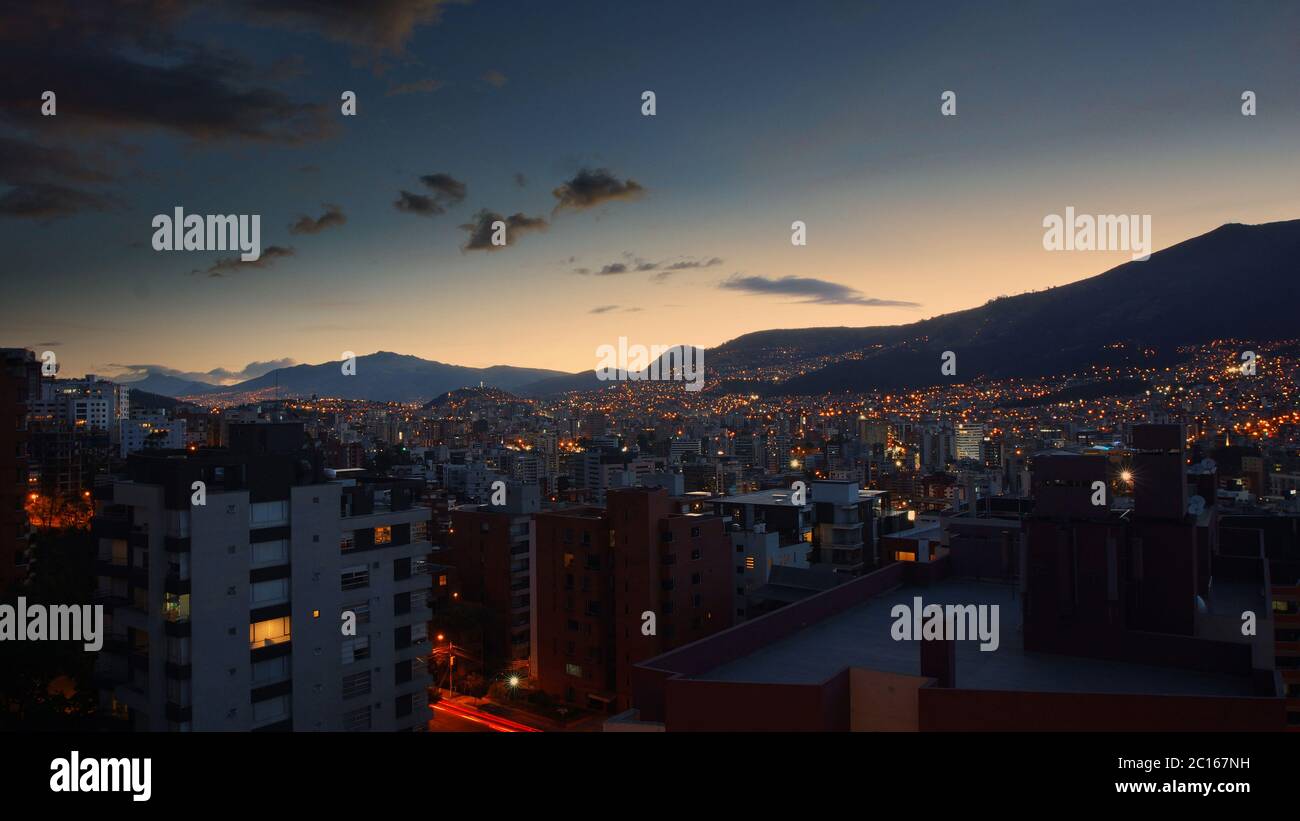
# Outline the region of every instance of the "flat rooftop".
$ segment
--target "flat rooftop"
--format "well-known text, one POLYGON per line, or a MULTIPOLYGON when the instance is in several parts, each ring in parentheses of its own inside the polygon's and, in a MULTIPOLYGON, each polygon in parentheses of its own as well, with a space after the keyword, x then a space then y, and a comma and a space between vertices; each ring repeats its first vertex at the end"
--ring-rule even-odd
POLYGON ((792 492, 790 488, 779 488, 717 498, 710 501, 729 504, 752 505, 790 505, 792 492))
POLYGON ((900 603, 912 608, 914 597, 921 597, 923 605, 999 605, 999 649, 981 652, 979 640, 956 641, 956 687, 985 690, 1212 696, 1254 696, 1250 677, 1142 665, 1080 657, 1026 652, 1023 647, 1020 606, 1014 585, 954 579, 927 586, 904 585, 816 623, 748 655, 690 678, 718 681, 803 684, 820 684, 848 667, 920 676, 920 642, 892 639, 892 608, 900 603))

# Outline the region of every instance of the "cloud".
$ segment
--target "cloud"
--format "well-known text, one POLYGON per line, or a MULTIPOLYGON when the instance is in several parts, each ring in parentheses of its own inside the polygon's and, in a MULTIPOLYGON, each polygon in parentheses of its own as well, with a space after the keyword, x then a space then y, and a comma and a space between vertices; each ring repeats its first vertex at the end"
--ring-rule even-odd
POLYGON ((499 89, 507 83, 508 79, 504 74, 497 70, 491 69, 484 73, 480 79, 499 89))
MULTIPOLYGON (((629 252, 624 252, 623 256, 633 264, 618 262, 605 265, 595 273, 600 276, 617 275, 633 272, 657 272, 652 280, 661 282, 679 271, 711 267, 723 264, 723 259, 716 257, 705 259, 686 259, 671 263, 666 261, 658 262, 644 260, 629 252)), ((574 273, 585 275, 592 273, 590 268, 575 268, 574 273)))
POLYGON ((326 211, 318 218, 313 218, 307 215, 302 215, 289 229, 290 234, 316 234, 327 228, 341 226, 346 223, 347 219, 339 206, 331 204, 322 204, 326 211))
POLYGON ((214 278, 223 277, 228 273, 232 273, 251 268, 262 269, 272 267, 277 259, 292 257, 297 253, 293 247, 277 246, 273 245, 262 249, 259 259, 251 261, 243 261, 237 256, 219 259, 208 268, 201 271, 195 268, 191 273, 202 273, 214 278))
POLYGON ((445 213, 448 207, 459 204, 465 199, 467 192, 466 184, 445 173, 434 173, 420 177, 420 182, 432 191, 432 195, 417 194, 403 189, 394 205, 397 210, 422 216, 433 216, 445 213))
POLYGON ((639 307, 625 307, 617 305, 605 305, 594 307, 587 312, 593 314, 603 314, 613 312, 622 312, 626 313, 633 312, 641 312, 643 309, 639 307))
POLYGON ((514 182, 518 187, 523 188, 527 186, 527 179, 522 172, 516 172, 513 176, 514 182))
POLYGON ((42 145, 14 137, 0 137, 0 185, 10 185, 10 190, 0 197, 0 216, 45 220, 63 217, 84 211, 107 211, 120 205, 115 197, 86 190, 81 186, 112 181, 115 177, 101 162, 88 163, 68 148, 55 145, 42 145))
POLYGON ((633 180, 619 181, 608 169, 582 169, 571 179, 553 190, 552 194, 557 200, 556 211, 564 209, 582 210, 591 208, 606 202, 635 199, 643 194, 645 190, 641 185, 633 180))
POLYGON ((723 264, 723 260, 717 256, 704 260, 685 260, 670 264, 650 278, 655 282, 662 282, 666 281, 679 272, 687 270, 708 268, 723 264))
POLYGON ((776 279, 759 276, 744 276, 736 274, 718 284, 719 288, 737 291, 753 295, 780 295, 802 297, 798 302, 805 304, 846 305, 877 307, 919 307, 919 303, 866 297, 861 292, 838 283, 807 277, 787 276, 776 279))
POLYGON ((456 0, 369 0, 365 3, 339 2, 318 3, 305 0, 241 0, 237 5, 242 13, 254 21, 273 26, 314 31, 328 38, 375 52, 401 53, 417 27, 440 23, 444 8, 456 0))
POLYGON ((106 367, 114 372, 114 379, 127 383, 138 381, 152 375, 160 375, 215 385, 227 385, 259 377, 276 369, 294 365, 298 362, 290 357, 260 362, 251 362, 239 370, 231 370, 223 368, 215 368, 205 372, 194 372, 184 371, 158 364, 130 364, 110 363, 106 367))
POLYGON ((133 59, 117 52, 104 51, 101 44, 79 42, 73 37, 56 39, 53 52, 38 51, 25 44, 3 54, 0 63, 10 82, 0 85, 0 114, 13 115, 29 107, 27 88, 50 88, 58 92, 58 119, 72 130, 95 135, 108 131, 149 131, 162 129, 199 140, 244 140, 298 144, 334 133, 336 125, 322 102, 295 102, 281 92, 247 82, 257 76, 253 66, 229 56, 220 56, 194 46, 178 46, 165 63, 133 59))
POLYGON ((467 185, 444 173, 435 173, 423 176, 419 179, 424 185, 435 192, 435 196, 450 204, 458 204, 464 200, 467 192, 467 185))
POLYGON ((385 93, 386 97, 396 96, 414 93, 430 93, 439 89, 444 85, 441 81, 433 79, 427 79, 391 86, 385 93))
POLYGON ((483 209, 474 214, 474 222, 459 226, 470 234, 462 251, 481 250, 500 250, 503 246, 494 245, 492 241, 493 231, 492 224, 497 221, 503 221, 506 226, 505 236, 506 246, 514 245, 521 234, 531 231, 544 231, 550 225, 543 217, 529 217, 521 213, 517 213, 508 217, 504 217, 487 209, 483 209))
POLYGON ((112 198, 52 183, 18 183, 0 198, 0 217, 39 219, 51 219, 68 216, 84 211, 106 211, 115 207, 116 201, 112 198))

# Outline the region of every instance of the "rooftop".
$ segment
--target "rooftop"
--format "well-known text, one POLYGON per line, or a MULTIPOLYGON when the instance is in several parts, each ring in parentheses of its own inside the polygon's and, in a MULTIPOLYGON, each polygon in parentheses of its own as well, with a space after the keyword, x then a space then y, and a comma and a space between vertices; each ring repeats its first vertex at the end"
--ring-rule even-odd
POLYGON ((799 684, 820 684, 848 667, 853 667, 920 676, 920 649, 916 641, 896 641, 891 637, 892 609, 900 603, 912 607, 917 596, 926 604, 999 605, 999 648, 994 651, 981 651, 977 640, 956 642, 956 683, 962 689, 1215 696, 1251 696, 1255 694, 1250 677, 1142 665, 1080 657, 1025 652, 1023 648, 1019 599, 1013 585, 956 579, 925 586, 904 585, 813 624, 788 637, 692 678, 701 680, 799 684))

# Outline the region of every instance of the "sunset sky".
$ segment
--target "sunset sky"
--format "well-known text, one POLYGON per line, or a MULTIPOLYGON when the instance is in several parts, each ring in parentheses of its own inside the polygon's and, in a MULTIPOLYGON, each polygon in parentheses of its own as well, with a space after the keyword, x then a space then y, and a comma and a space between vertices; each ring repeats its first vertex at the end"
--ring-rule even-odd
POLYGON ((371 3, 346 12, 304 12, 299 2, 273 0, 192 10, 188 3, 131 4, 91 20, 74 11, 0 11, 0 240, 5 250, 0 345, 56 350, 65 374, 118 373, 150 365, 186 373, 221 369, 228 380, 261 372, 254 362, 319 362, 384 349, 467 366, 506 364, 578 371, 595 366, 594 348, 623 336, 641 344, 712 344, 768 328, 904 323, 1087 277, 1129 260, 1128 252, 1045 252, 1042 219, 1052 213, 1151 214, 1156 251, 1229 222, 1253 223, 1300 218, 1300 7, 1293 3, 1024 3, 993 16, 988 4, 810 3, 371 3), (264 261, 257 265, 216 265, 228 252, 154 252, 151 217, 181 207, 196 214, 261 214, 264 261), (516 231, 504 250, 464 249, 479 210, 546 219, 546 230, 516 231), (58 116, 40 116, 41 91, 58 93, 58 116), (357 92, 358 116, 340 116, 342 91, 357 92), (791 246, 791 221, 807 222, 808 246, 791 246), (957 117, 940 116, 940 94, 957 92, 957 117), (1258 116, 1241 116, 1241 93, 1258 94, 1258 116), (657 116, 641 116, 642 91, 657 93, 657 116), (292 224, 341 212, 295 233, 292 224))

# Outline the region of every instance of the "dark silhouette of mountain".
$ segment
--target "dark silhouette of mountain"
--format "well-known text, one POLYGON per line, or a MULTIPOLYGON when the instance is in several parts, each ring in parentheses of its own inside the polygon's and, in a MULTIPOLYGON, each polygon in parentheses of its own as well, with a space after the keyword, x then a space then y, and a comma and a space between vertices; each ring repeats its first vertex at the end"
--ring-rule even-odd
POLYGON ((176 399, 166 396, 143 391, 132 387, 129 396, 130 406, 133 410, 138 408, 156 410, 172 410, 181 403, 176 399))
MULTIPOLYGON (((516 393, 526 396, 544 396, 576 391, 585 391, 613 387, 621 383, 617 380, 601 380, 594 369, 593 370, 555 376, 518 386, 516 393)), ((671 351, 660 356, 658 360, 660 374, 668 374, 671 369, 679 367, 677 355, 671 351)), ((705 383, 708 384, 709 373, 708 369, 709 363, 706 357, 705 364, 705 383)), ((645 374, 651 370, 647 368, 640 373, 645 374)))
POLYGON ((510 392, 488 387, 470 387, 455 389, 432 399, 421 406, 426 410, 440 409, 452 403, 465 402, 469 403, 480 402, 497 406, 516 401, 520 398, 510 392))
POLYGON ((123 384, 133 390, 165 396, 173 397, 185 395, 193 396, 225 390, 222 386, 205 383, 151 372, 143 379, 123 384))
POLYGON ((753 367, 776 351, 795 349, 806 355, 862 352, 861 358, 841 361, 781 383, 781 393, 792 395, 916 387, 989 378, 1022 377, 1067 373, 1090 365, 1136 361, 1163 365, 1181 358, 1175 347, 1226 339, 1264 341, 1300 336, 1296 312, 1300 299, 1300 220, 1254 225, 1230 224, 1155 253, 1147 261, 1126 263, 1094 277, 1043 291, 996 299, 980 307, 900 326, 766 331, 740 337, 709 351, 709 363, 716 368, 740 361, 753 367), (941 356, 946 350, 956 353, 957 376, 941 375, 941 356))
POLYGON ((452 365, 411 356, 382 351, 357 357, 355 375, 344 375, 340 361, 311 365, 305 364, 277 369, 266 374, 219 390, 231 393, 249 392, 276 388, 285 396, 307 396, 312 395, 381 401, 410 401, 425 400, 458 388, 482 384, 505 390, 562 373, 558 371, 507 366, 495 366, 481 369, 452 365))

